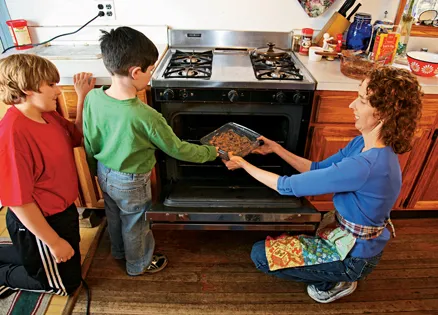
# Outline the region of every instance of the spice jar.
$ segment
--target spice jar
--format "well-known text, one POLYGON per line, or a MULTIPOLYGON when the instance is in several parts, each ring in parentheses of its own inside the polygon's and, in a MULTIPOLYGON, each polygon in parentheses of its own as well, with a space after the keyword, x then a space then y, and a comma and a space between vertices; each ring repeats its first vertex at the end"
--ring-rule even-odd
POLYGON ((311 47, 312 43, 313 34, 314 30, 311 28, 303 28, 302 31, 302 35, 300 47, 299 52, 299 54, 304 55, 308 55, 309 53, 309 48, 311 47))
POLYGON ((20 50, 32 48, 30 35, 28 29, 26 20, 21 19, 19 20, 10 20, 6 21, 6 25, 7 24, 13 41, 15 46, 20 46, 15 49, 20 50))
POLYGON ((301 40, 301 36, 299 35, 294 35, 293 38, 292 46, 292 50, 295 52, 299 52, 301 40))

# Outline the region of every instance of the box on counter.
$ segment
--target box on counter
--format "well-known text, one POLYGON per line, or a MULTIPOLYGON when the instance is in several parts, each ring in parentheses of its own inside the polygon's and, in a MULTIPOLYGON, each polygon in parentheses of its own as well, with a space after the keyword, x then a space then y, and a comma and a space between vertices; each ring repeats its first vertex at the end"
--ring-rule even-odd
POLYGON ((385 59, 385 64, 392 64, 395 56, 400 38, 400 34, 395 32, 388 33, 382 33, 377 35, 374 43, 373 52, 373 60, 380 60, 385 59))

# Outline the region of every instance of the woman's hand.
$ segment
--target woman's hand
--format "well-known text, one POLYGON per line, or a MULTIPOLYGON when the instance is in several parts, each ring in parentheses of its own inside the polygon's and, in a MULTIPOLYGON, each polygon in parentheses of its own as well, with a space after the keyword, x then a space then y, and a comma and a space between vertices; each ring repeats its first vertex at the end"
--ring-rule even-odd
POLYGON ((53 244, 48 245, 49 248, 52 255, 55 259, 57 263, 65 262, 69 260, 74 254, 74 251, 70 244, 65 240, 64 239, 59 237, 53 244))
POLYGON ((260 154, 265 155, 269 154, 273 152, 274 152, 275 148, 279 146, 279 144, 263 136, 260 136, 257 140, 261 140, 265 143, 263 145, 253 150, 252 153, 260 154))
POLYGON ((78 96, 78 99, 83 100, 85 99, 85 97, 92 88, 93 90, 96 80, 97 79, 92 77, 92 73, 81 72, 74 75, 73 79, 74 83, 74 87, 76 92, 78 96))
POLYGON ((230 161, 222 160, 223 162, 229 170, 233 170, 241 168, 247 163, 242 157, 233 155, 232 152, 228 152, 229 160, 230 161))

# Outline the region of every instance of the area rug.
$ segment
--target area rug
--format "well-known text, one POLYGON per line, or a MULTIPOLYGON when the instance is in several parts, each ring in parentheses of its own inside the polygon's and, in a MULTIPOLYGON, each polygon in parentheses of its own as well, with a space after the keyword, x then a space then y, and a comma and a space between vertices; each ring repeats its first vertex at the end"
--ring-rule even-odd
MULTIPOLYGON (((47 308, 53 295, 49 294, 39 293, 24 291, 18 291, 5 298, 0 300, 0 315, 27 315, 25 314, 43 315, 47 308)), ((11 244, 10 238, 0 237, 0 245, 11 244)))
MULTIPOLYGON (((50 304, 51 299, 54 295, 50 294, 22 291, 16 291, 6 298, 0 300, 0 315, 44 315, 50 304)), ((85 279, 92 261, 100 239, 106 227, 106 218, 103 218, 85 257, 82 258, 82 277, 85 279)), ((68 297, 63 313, 69 314, 73 308, 73 307, 82 288, 82 285, 75 293, 68 297)), ((10 238, 4 237, 0 237, 0 245, 11 244, 10 238)))

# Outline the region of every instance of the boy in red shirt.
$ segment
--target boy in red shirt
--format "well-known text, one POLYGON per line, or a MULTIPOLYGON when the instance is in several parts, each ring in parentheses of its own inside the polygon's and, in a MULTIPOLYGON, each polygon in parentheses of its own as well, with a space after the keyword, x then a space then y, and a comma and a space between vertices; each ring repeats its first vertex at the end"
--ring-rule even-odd
POLYGON ((0 100, 11 106, 0 122, 0 200, 2 205, 10 207, 6 216, 7 226, 13 245, 0 246, 0 298, 8 295, 15 290, 25 290, 67 295, 73 292, 81 283, 81 263, 79 247, 80 236, 77 210, 74 202, 78 195, 78 183, 72 147, 82 145, 82 115, 83 101, 89 90, 93 88, 95 81, 88 72, 74 75, 75 88, 78 95, 77 116, 75 123, 70 122, 59 115, 56 111, 56 101, 61 92, 56 85, 60 79, 59 73, 53 63, 36 55, 24 54, 16 54, 0 60, 0 100))

